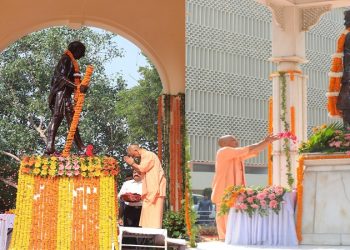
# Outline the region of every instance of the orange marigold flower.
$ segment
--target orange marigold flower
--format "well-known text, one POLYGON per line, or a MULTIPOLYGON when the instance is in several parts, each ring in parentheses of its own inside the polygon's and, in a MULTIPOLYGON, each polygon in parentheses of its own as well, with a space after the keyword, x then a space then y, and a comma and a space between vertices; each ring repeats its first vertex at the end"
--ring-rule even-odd
POLYGON ((22 168, 21 172, 22 170, 22 173, 30 173, 30 168, 23 167, 25 168, 22 168))
POLYGON ((115 176, 116 174, 117 176, 118 172, 117 170, 112 170, 111 169, 110 174, 115 176))

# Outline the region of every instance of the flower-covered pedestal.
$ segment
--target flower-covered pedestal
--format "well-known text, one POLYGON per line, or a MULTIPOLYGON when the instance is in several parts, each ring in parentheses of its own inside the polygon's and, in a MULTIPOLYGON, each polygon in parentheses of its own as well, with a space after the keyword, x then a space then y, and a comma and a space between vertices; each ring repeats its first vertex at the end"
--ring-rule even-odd
POLYGON ((322 245, 350 245, 350 177, 350 156, 345 154, 304 154, 300 161, 304 171, 299 171, 299 175, 303 175, 304 179, 302 183, 297 184, 302 191, 302 209, 299 210, 302 214, 301 230, 302 234, 302 239, 301 244, 322 245))
POLYGON ((31 156, 23 158, 19 172, 18 187, 16 205, 16 216, 10 248, 16 250, 25 249, 112 249, 112 243, 117 247, 117 233, 116 218, 118 207, 116 202, 115 177, 119 171, 118 163, 114 158, 101 156, 91 157, 80 156, 54 157, 31 156))

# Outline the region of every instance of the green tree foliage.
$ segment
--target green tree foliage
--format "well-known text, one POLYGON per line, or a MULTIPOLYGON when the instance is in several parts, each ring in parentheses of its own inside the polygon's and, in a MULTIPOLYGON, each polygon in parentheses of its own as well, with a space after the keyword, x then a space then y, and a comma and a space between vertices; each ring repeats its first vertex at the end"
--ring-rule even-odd
POLYGON ((117 109, 126 120, 128 125, 128 138, 129 142, 136 142, 140 144, 144 147, 154 152, 157 150, 157 129, 158 97, 161 93, 162 89, 162 84, 155 66, 149 62, 149 66, 144 67, 140 67, 139 71, 142 77, 139 81, 137 85, 130 89, 122 91, 119 93, 120 100, 117 104, 117 109))
MULTIPOLYGON (((117 155, 125 149, 127 132, 127 127, 117 110, 115 104, 118 99, 118 93, 125 89, 125 83, 120 76, 108 77, 105 72, 104 64, 113 58, 122 56, 122 52, 116 43, 112 33, 93 30, 89 28, 84 28, 77 30, 73 30, 67 28, 57 27, 43 30, 27 35, 11 45, 0 54, 0 152, 6 152, 19 157, 25 154, 42 154, 46 144, 38 132, 44 133, 51 118, 51 113, 47 101, 53 70, 70 41, 81 40, 87 47, 86 56, 79 61, 82 73, 88 63, 94 65, 95 69, 91 82, 91 87, 85 99, 84 111, 81 118, 79 126, 82 132, 82 136, 85 143, 93 143, 98 153, 117 155)), ((0 154, 0 165, 1 171, 0 176, 15 181, 18 167, 18 162, 4 154, 0 154)), ((0 181, 0 190, 5 191, 0 193, 0 210, 9 209, 13 204, 13 196, 14 188, 0 181), (12 197, 11 204, 6 200, 12 197)), ((64 120, 61 126, 56 141, 58 150, 62 149, 66 134, 67 128, 64 120)))

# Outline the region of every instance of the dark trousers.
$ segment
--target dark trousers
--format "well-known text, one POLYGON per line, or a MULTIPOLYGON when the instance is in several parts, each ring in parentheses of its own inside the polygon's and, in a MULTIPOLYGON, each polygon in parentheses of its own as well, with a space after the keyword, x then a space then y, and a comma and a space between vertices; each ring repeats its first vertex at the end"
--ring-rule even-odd
POLYGON ((139 227, 139 223, 141 211, 142 206, 131 206, 125 205, 124 212, 124 220, 123 218, 124 226, 127 227, 139 227))

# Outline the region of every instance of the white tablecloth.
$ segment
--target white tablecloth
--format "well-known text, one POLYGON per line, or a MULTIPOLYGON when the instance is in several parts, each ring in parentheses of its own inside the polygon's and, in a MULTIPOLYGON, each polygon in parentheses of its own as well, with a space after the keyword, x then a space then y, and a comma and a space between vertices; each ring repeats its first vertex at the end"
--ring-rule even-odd
POLYGON ((229 212, 225 243, 233 245, 257 245, 280 246, 296 246, 298 243, 295 229, 294 210, 296 192, 287 192, 283 197, 285 201, 278 215, 271 210, 268 216, 261 217, 260 215, 256 213, 250 218, 247 213, 237 212, 232 207, 229 212))
POLYGON ((0 250, 2 250, 6 249, 7 237, 8 230, 9 228, 13 228, 15 215, 13 214, 0 214, 0 250))

